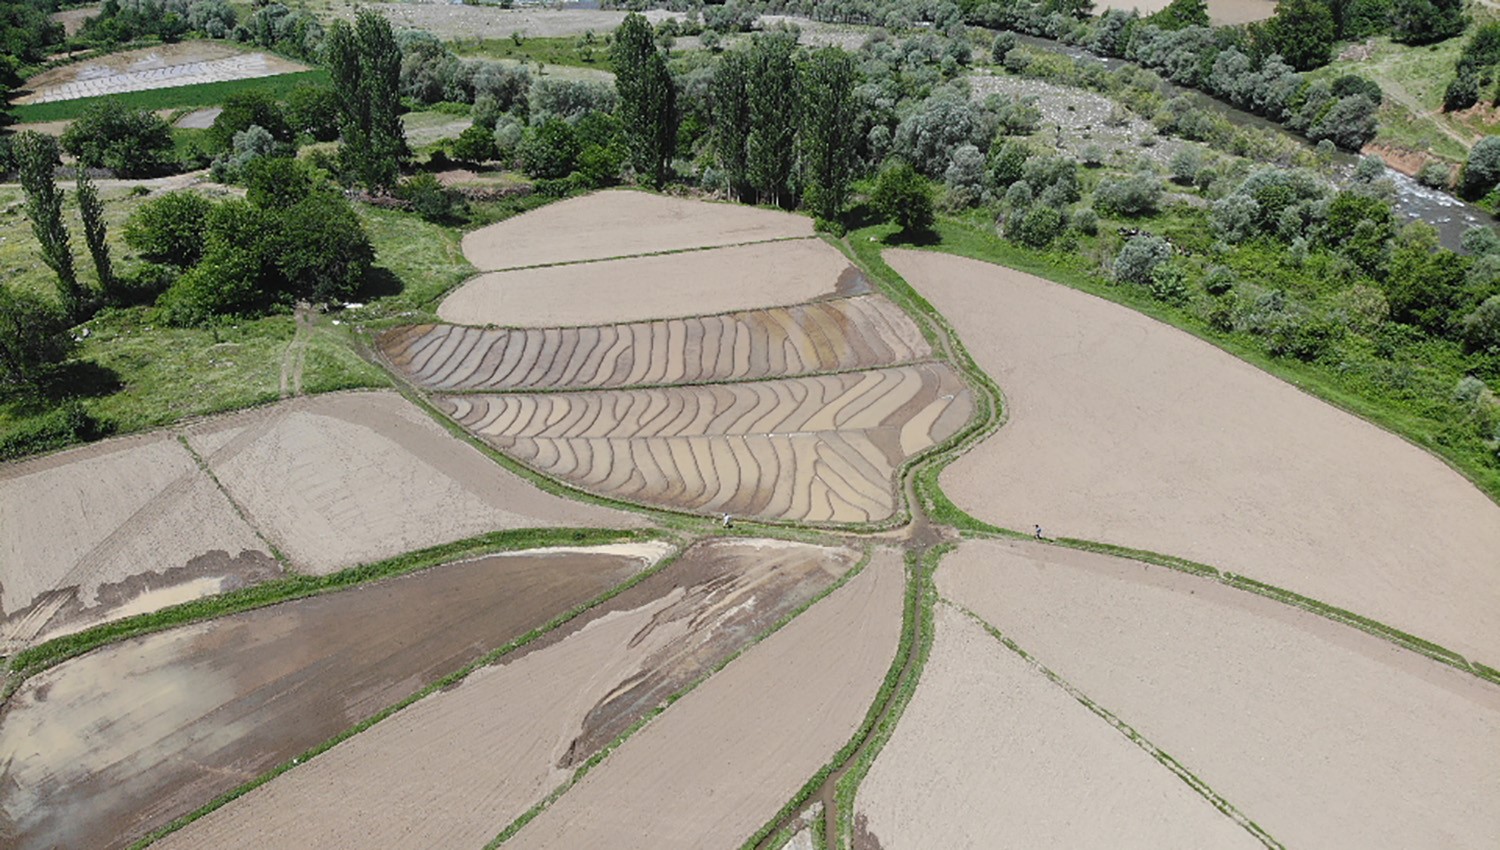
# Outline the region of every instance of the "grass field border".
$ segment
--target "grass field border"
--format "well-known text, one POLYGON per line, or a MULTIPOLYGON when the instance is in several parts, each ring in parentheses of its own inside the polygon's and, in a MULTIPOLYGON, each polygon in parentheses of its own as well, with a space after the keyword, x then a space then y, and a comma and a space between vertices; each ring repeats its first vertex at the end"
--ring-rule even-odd
POLYGON ((575 606, 537 627, 514 639, 367 718, 297 756, 276 766, 195 810, 148 834, 130 845, 129 850, 141 850, 169 834, 177 831, 296 767, 306 763, 337 745, 428 696, 456 685, 477 670, 492 665, 506 656, 562 626, 583 613, 604 603, 665 569, 677 560, 693 542, 679 542, 677 548, 650 566, 588 601, 575 606))
POLYGON ((326 69, 314 68, 309 70, 235 80, 138 90, 114 95, 104 95, 41 103, 16 105, 9 107, 14 124, 24 124, 74 120, 95 104, 110 102, 121 103, 130 108, 151 111, 218 106, 231 95, 249 91, 266 91, 280 100, 296 86, 306 83, 326 86, 330 80, 326 69))

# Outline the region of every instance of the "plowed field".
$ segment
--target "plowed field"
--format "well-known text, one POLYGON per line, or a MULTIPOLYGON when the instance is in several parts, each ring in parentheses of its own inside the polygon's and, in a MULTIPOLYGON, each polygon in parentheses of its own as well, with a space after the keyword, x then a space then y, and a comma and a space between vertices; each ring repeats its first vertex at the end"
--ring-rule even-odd
MULTIPOLYGON (((854 294, 865 289, 863 281, 841 253, 821 240, 803 239, 669 254, 486 273, 470 280, 440 303, 437 313, 443 320, 459 324, 519 327, 547 327, 602 324, 703 315, 802 302, 838 294, 854 294)), ((546 207, 513 220, 518 221, 553 209, 546 207)))
POLYGON ((115 440, 30 461, 0 466, 0 654, 14 651, 34 641, 126 615, 150 611, 277 575, 281 569, 255 534, 172 434, 161 433, 115 440))
POLYGON ((573 328, 520 330, 421 325, 390 331, 378 340, 382 353, 413 382, 429 390, 492 390, 625 387, 657 384, 738 381, 894 365, 932 356, 930 349, 909 316, 879 295, 869 295, 796 306, 744 311, 714 316, 573 328))
POLYGON ((892 660, 898 642, 904 586, 900 551, 880 549, 860 575, 720 671, 636 734, 506 844, 507 849, 608 847, 612 850, 700 850, 739 847, 846 743, 861 723, 892 660))
POLYGON ((644 523, 636 516, 551 496, 494 464, 473 448, 452 437, 426 415, 393 392, 335 394, 295 400, 238 415, 212 419, 190 429, 189 440, 228 491, 266 535, 304 571, 322 573, 500 529, 557 526, 632 526, 644 523))
POLYGON ((63 664, 28 680, 0 716, 0 834, 9 850, 123 847, 275 765, 295 756, 629 577, 665 552, 663 543, 489 557, 436 568, 354 590, 298 600, 120 643, 63 664))
POLYGON ((915 695, 857 794, 855 826, 855 850, 899 850, 941 847, 1107 848, 1261 850, 1262 844, 1157 762, 955 608, 938 605, 934 643, 915 695))
POLYGON ((16 99, 17 104, 43 103, 161 88, 256 78, 308 70, 307 66, 263 52, 246 52, 225 42, 195 40, 118 53, 54 68, 26 80, 24 87, 28 93, 16 99))
POLYGON ((1286 847, 1414 848, 1492 848, 1500 845, 1500 772, 1494 768, 1500 747, 1500 688, 1359 631, 1221 583, 1141 563, 1043 545, 971 541, 946 558, 936 575, 940 594, 972 609, 1055 673, 1166 753, 1286 847))
POLYGON ((477 269, 489 271, 563 262, 573 262, 791 238, 813 236, 813 223, 808 217, 728 203, 711 203, 627 190, 609 190, 551 204, 529 213, 476 230, 464 237, 462 245, 465 256, 477 269))
POLYGON ((684 510, 818 522, 863 522, 888 518, 896 507, 893 473, 905 459, 959 431, 973 411, 969 391, 948 367, 930 364, 856 373, 717 386, 565 393, 443 396, 435 401, 466 428, 530 466, 591 492, 684 510))
POLYGON ((998 432, 945 470, 939 483, 958 505, 978 517, 1017 530, 1039 522, 1049 534, 1106 542, 1184 557, 1255 578, 1376 619, 1492 666, 1500 665, 1500 508, 1439 460, 1386 431, 1336 409, 1194 337, 1108 301, 999 266, 927 252, 891 251, 885 259, 950 320, 974 359, 1005 391, 1010 418, 998 432))
MULTIPOLYGON (((396 848, 480 847, 570 775, 570 769, 676 691, 711 669, 855 565, 854 550, 748 540, 705 543, 538 647, 471 675, 455 688, 430 696, 161 842, 160 848, 215 847, 219 850, 365 846, 396 848)), ((872 608, 847 621, 848 634, 819 634, 818 643, 888 658, 891 642, 862 647, 859 638, 894 633, 883 608, 872 608)), ((899 624, 900 564, 894 577, 895 619, 899 624)), ((817 676, 844 683, 848 673, 831 676, 819 666, 817 676)), ((778 683, 774 677, 759 684, 769 689, 778 683)))

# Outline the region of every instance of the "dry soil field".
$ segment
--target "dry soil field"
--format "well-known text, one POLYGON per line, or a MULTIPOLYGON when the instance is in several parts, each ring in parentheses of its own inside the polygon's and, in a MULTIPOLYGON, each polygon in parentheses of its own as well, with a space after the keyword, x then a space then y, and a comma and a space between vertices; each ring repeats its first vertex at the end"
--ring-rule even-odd
MULTIPOLYGON (((601 37, 617 28, 626 15, 626 11, 576 8, 556 9, 532 6, 503 10, 495 5, 470 6, 439 2, 378 2, 361 6, 378 11, 397 28, 411 28, 427 30, 445 39, 460 38, 505 38, 514 33, 535 37, 554 37, 580 35, 591 32, 601 37)), ((352 20, 356 4, 348 0, 342 0, 336 5, 330 4, 333 15, 352 20)), ((680 15, 665 10, 653 9, 643 13, 652 24, 680 15)))
POLYGON ((461 243, 465 255, 478 270, 491 271, 564 262, 573 262, 813 236, 812 221, 804 216, 726 203, 708 203, 629 190, 608 190, 555 203, 467 234, 461 243))
POLYGON ((639 526, 645 522, 637 516, 551 496, 493 463, 475 449, 454 438, 414 406, 393 392, 360 392, 294 400, 232 416, 213 418, 188 429, 188 441, 258 528, 302 570, 322 573, 500 529, 559 526, 639 526))
POLYGON ((1215 848, 1260 849, 1262 844, 1135 745, 954 607, 938 605, 934 643, 915 695, 858 793, 855 818, 855 850, 943 847, 1108 848, 1152 850, 1215 848))
POLYGON ((981 615, 1044 665, 1155 744, 1286 847, 1489 848, 1500 846, 1500 773, 1494 769, 1500 746, 1500 688, 1355 630, 1217 582, 1135 562, 1039 544, 970 541, 945 559, 937 573, 939 593, 981 615))
POLYGON ((490 329, 444 325, 420 325, 397 329, 380 337, 379 347, 390 363, 423 389, 455 391, 576 388, 591 389, 679 383, 712 383, 782 377, 900 364, 930 357, 932 352, 913 321, 879 294, 699 317, 570 328, 526 329, 490 329))
POLYGON ((981 519, 1018 530, 1039 522, 1050 535, 1101 541, 1180 556, 1243 574, 1373 618, 1493 666, 1500 660, 1500 585, 1495 572, 1500 544, 1500 508, 1434 457, 1371 424, 1331 407, 1198 339, 1113 303, 1003 267, 933 253, 892 250, 885 259, 949 319, 981 368, 993 377, 1006 394, 1009 420, 997 433, 943 472, 940 484, 959 506, 981 519))
POLYGON ((0 653, 58 634, 258 581, 281 572, 261 541, 172 433, 160 433, 114 440, 0 468, 0 653))
POLYGON ((247 52, 226 42, 194 40, 117 53, 103 57, 60 66, 28 79, 22 87, 26 93, 13 100, 18 104, 42 103, 106 95, 116 95, 134 91, 263 77, 308 70, 307 66, 265 52, 247 52))
MULTIPOLYGON (((857 562, 855 550, 746 539, 699 544, 677 561, 539 645, 471 675, 458 686, 425 699, 161 842, 160 847, 291 848, 363 845, 398 848, 480 847, 569 776, 573 768, 678 689, 693 681, 828 586, 857 562)), ((901 587, 899 562, 890 577, 856 582, 826 603, 843 612, 849 636, 838 635, 828 624, 814 637, 818 644, 843 648, 839 661, 853 661, 869 654, 889 660, 894 632, 882 604, 894 586, 897 625, 901 587)), ((793 642, 787 675, 769 667, 757 687, 761 692, 797 682, 797 650, 807 639, 793 642)), ((704 691, 726 676, 737 682, 754 652, 708 680, 704 691)), ((685 750, 696 746, 698 731, 690 726, 668 737, 685 750)), ((826 678, 842 683, 869 671, 852 663, 848 671, 826 678)), ((689 697, 645 728, 652 730, 692 703, 689 697)), ((604 764, 608 765, 635 746, 634 738, 604 764)), ((838 731, 842 719, 835 714, 826 726, 838 731)), ((887 565, 870 573, 892 572, 887 565)))
POLYGON ((299 600, 116 644, 47 671, 27 681, 0 716, 0 834, 12 850, 61 847, 120 848, 258 774, 307 750, 433 681, 618 584, 666 553, 665 543, 498 555, 447 565, 354 590, 299 600))
POLYGON ((892 660, 899 636, 904 583, 901 552, 878 548, 869 566, 858 576, 699 686, 634 736, 504 845, 509 848, 609 847, 613 850, 738 848, 850 738, 863 719, 892 660))
POLYGON ((683 510, 816 522, 867 522, 888 518, 896 508, 894 473, 906 459, 956 433, 972 415, 972 400, 961 379, 946 365, 928 364, 862 372, 735 384, 568 393, 437 396, 435 403, 464 427, 529 466, 591 492, 683 510))
MULTIPOLYGON (((1211 22, 1216 25, 1242 24, 1271 18, 1276 12, 1276 0, 1209 0, 1207 7, 1211 22)), ((1095 13, 1101 13, 1109 9, 1136 9, 1144 16, 1164 9, 1171 0, 1103 0, 1095 5, 1095 13)))

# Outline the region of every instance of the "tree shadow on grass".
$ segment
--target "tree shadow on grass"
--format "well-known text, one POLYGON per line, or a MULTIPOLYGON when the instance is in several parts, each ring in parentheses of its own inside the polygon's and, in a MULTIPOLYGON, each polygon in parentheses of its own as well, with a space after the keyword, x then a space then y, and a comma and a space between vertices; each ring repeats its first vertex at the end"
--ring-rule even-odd
POLYGON ((881 240, 882 244, 891 247, 930 247, 941 243, 941 238, 938 233, 930 229, 916 231, 900 230, 884 236, 881 240))
POLYGON ((353 299, 368 302, 376 299, 400 294, 404 289, 404 283, 399 277, 387 268, 380 266, 371 266, 364 277, 358 290, 353 299))
POLYGON ((113 369, 88 360, 72 360, 53 367, 38 380, 32 396, 38 403, 50 406, 68 400, 109 396, 125 388, 119 374, 113 369))

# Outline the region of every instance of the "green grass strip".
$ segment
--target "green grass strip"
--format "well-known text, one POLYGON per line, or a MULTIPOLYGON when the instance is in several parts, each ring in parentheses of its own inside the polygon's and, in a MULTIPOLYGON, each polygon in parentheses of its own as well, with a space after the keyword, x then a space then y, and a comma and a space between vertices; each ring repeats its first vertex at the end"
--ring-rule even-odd
POLYGON ((660 535, 653 530, 614 530, 559 528, 537 529, 533 528, 499 531, 425 549, 322 576, 293 574, 252 586, 97 625, 85 630, 53 639, 16 654, 10 661, 9 675, 0 702, 8 698, 26 678, 82 654, 111 643, 172 628, 315 595, 341 590, 376 580, 406 574, 445 563, 493 553, 551 546, 587 546, 654 539, 660 535))
POLYGON ((633 735, 682 698, 764 640, 777 632, 814 605, 838 590, 863 571, 872 559, 873 550, 867 547, 859 561, 828 587, 779 619, 770 627, 645 714, 611 742, 580 765, 568 779, 555 788, 545 797, 509 824, 485 846, 485 850, 494 850, 507 841, 574 787, 595 767, 633 735))
POLYGON ((1102 719, 1165 767, 1222 813, 1237 823, 1270 850, 1285 850, 1284 846, 1174 758, 1159 748, 1111 712, 1098 704, 1077 688, 1027 653, 1013 641, 970 609, 944 598, 944 603, 967 616, 1008 649, 1020 657, 1054 684, 1063 689, 1068 695, 1102 719))
MULTIPOLYGON (((538 627, 488 653, 460 669, 438 680, 298 756, 278 765, 194 811, 151 833, 131 845, 129 850, 139 850, 184 827, 272 780, 295 767, 299 766, 431 694, 453 687, 475 671, 488 666, 591 609, 606 602, 666 568, 680 556, 682 547, 654 564, 591 600, 576 606, 538 627)), ((627 539, 648 539, 651 535, 631 535, 627 539)))
POLYGON ((210 107, 222 104, 229 96, 249 91, 263 91, 278 99, 284 99, 297 85, 308 84, 328 85, 330 81, 326 69, 304 71, 264 77, 152 89, 125 93, 43 103, 12 106, 11 112, 16 123, 36 123, 75 119, 96 104, 113 101, 138 110, 153 111, 194 107, 210 107))

